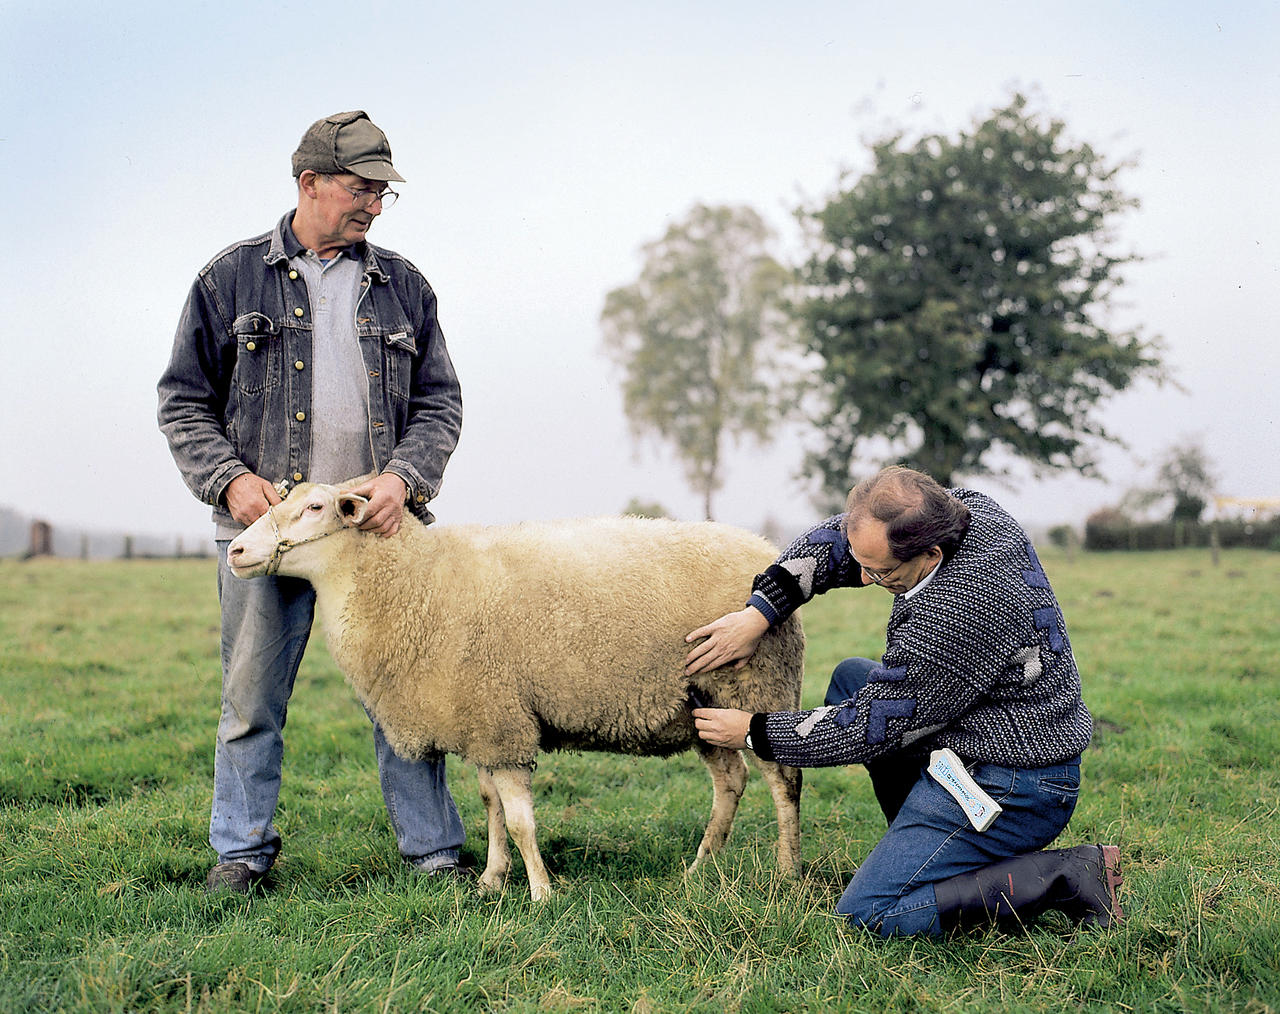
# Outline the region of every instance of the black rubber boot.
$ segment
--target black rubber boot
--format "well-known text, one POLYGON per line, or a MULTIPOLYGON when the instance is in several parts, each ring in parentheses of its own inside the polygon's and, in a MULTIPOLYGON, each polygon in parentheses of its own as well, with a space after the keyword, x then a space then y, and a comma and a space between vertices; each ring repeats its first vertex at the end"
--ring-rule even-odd
POLYGON ((1016 857, 935 884, 938 913, 944 931, 997 924, 1029 926, 1046 909, 1057 909, 1082 925, 1103 928, 1119 923, 1124 917, 1115 892, 1122 883, 1117 846, 1085 845, 1063 850, 1047 850, 1016 857))

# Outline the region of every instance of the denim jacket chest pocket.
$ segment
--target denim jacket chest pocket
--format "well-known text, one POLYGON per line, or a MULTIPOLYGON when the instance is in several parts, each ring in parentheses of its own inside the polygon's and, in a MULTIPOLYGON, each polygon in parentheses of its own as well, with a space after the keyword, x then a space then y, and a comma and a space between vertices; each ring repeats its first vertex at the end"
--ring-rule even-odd
POLYGON ((384 363, 387 379, 387 386, 394 400, 398 402, 407 402, 410 396, 415 361, 417 354, 416 342, 413 335, 406 329, 387 334, 382 342, 384 363))
POLYGON ((382 381, 381 386, 395 405, 407 404, 412 387, 416 359, 418 352, 416 339, 409 323, 402 319, 393 319, 389 324, 365 315, 357 318, 358 331, 371 377, 382 381))
POLYGON ((279 418, 285 396, 284 364, 287 354, 285 329, 269 315, 260 311, 250 311, 235 317, 232 328, 237 350, 225 418, 226 431, 239 456, 249 468, 262 474, 283 475, 283 465, 274 458, 283 460, 288 454, 268 454, 274 443, 268 439, 266 420, 279 418))
POLYGON ((236 347, 236 357, 233 375, 233 385, 241 394, 257 396, 281 386, 283 353, 280 327, 269 315, 252 310, 235 318, 232 329, 236 347))

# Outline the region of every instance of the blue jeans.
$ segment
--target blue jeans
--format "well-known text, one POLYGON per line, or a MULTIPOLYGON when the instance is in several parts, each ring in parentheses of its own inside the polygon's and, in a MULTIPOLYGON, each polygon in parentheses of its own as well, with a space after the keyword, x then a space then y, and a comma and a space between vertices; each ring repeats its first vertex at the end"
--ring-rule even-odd
MULTIPOLYGON (((222 703, 215 750, 214 790, 209 841, 221 862, 242 861, 261 873, 272 865, 280 849, 281 839, 272 822, 279 795, 287 706, 312 625, 316 595, 308 582, 299 579, 267 577, 245 580, 234 577, 226 566, 227 542, 219 541, 218 588, 222 614, 222 703)), ((374 746, 385 804, 401 855, 428 868, 455 862, 464 839, 463 827, 447 784, 444 758, 440 754, 417 763, 395 756, 378 725, 374 722, 374 746)))
MULTIPOLYGON (((866 765, 873 787, 889 822, 889 829, 857 871, 835 907, 853 923, 887 936, 941 933, 933 884, 1015 856, 1037 851, 1049 845, 1067 825, 1076 805, 1079 788, 1079 757, 1052 767, 1025 769, 978 763, 969 769, 974 779, 1004 810, 984 833, 975 831, 957 802, 925 771, 928 756, 899 752, 866 765)), ((836 704, 855 697, 877 663, 855 657, 841 662, 833 674, 825 703, 836 704)))

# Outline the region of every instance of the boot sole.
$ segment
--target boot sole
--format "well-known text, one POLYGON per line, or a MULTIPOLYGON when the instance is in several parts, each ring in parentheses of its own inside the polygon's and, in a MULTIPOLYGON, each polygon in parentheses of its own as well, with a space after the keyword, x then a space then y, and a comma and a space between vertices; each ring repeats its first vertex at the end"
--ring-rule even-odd
POLYGON ((1120 868, 1119 847, 1110 845, 1099 845, 1102 859, 1102 878, 1105 882, 1110 904, 1110 913, 1109 918, 1099 920, 1097 925, 1104 927, 1118 924, 1124 920, 1123 911, 1119 903, 1117 891, 1123 883, 1123 877, 1120 868))

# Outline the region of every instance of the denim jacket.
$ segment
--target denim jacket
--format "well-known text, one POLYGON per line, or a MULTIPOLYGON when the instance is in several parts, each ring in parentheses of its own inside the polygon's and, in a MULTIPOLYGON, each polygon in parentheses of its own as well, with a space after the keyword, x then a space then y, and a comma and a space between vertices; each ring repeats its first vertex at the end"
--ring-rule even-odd
MULTIPOLYGON (((252 471, 285 489, 307 478, 310 448, 312 315, 305 280, 289 264, 291 211, 269 233, 229 246, 200 271, 183 309, 169 364, 158 384, 158 422, 186 484, 199 499, 212 505, 215 522, 236 528, 222 496, 235 476, 252 471)), ((365 242, 355 248, 364 268, 356 312, 356 330, 368 376, 369 434, 375 470, 397 473, 408 486, 408 507, 425 522, 432 519, 426 504, 437 495, 446 464, 458 441, 462 414, 460 387, 436 318, 436 296, 427 281, 409 261, 392 251, 365 242)))

